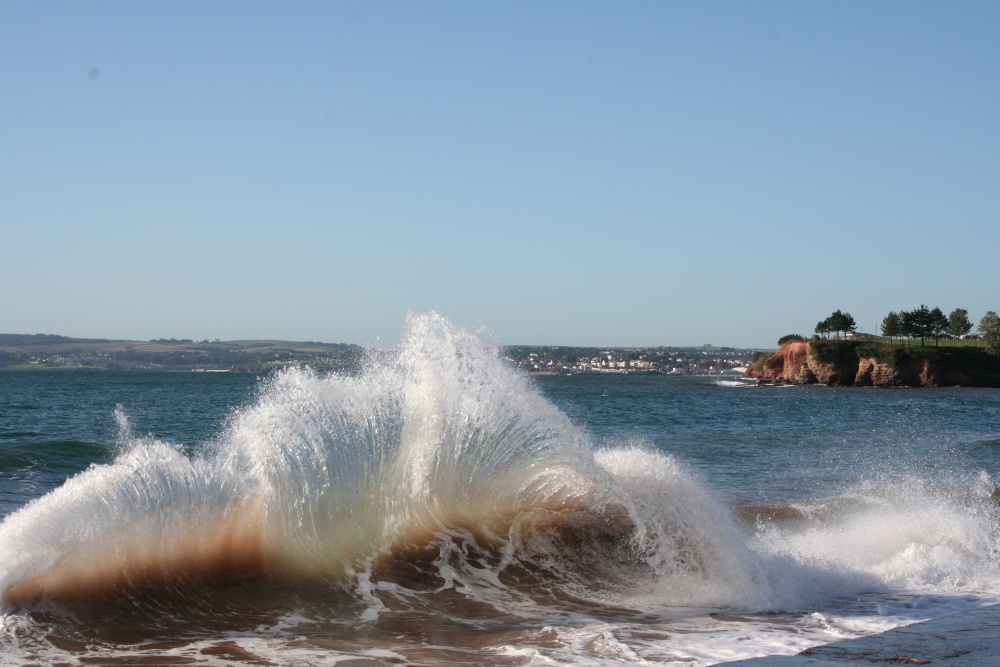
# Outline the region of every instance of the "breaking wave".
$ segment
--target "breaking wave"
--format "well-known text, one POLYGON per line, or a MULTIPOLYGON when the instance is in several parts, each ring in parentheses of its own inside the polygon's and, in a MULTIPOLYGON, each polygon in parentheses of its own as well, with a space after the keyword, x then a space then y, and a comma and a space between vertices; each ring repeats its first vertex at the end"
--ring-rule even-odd
POLYGON ((95 465, 8 517, 0 527, 0 585, 7 627, 26 614, 66 614, 82 626, 98 626, 141 600, 145 616, 135 622, 137 636, 195 614, 214 619, 223 627, 281 626, 293 610, 332 622, 363 623, 400 610, 436 615, 438 624, 500 617, 539 618, 605 608, 645 613, 668 606, 783 610, 860 591, 900 590, 999 593, 997 511, 991 479, 984 477, 956 492, 916 482, 858 489, 838 499, 775 506, 727 508, 675 457, 638 446, 599 449, 525 377, 501 361, 498 347, 434 314, 410 316, 405 338, 396 353, 373 356, 356 377, 322 375, 306 370, 286 370, 264 382, 253 405, 234 412, 219 437, 192 457, 157 439, 135 437, 119 408, 121 452, 111 464, 95 465))

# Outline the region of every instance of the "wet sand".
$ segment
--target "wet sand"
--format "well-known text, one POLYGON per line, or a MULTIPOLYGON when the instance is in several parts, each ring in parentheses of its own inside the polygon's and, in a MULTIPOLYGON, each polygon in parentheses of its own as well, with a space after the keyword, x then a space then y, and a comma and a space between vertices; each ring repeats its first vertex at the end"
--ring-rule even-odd
POLYGON ((1000 665, 1000 605, 997 605, 898 628, 887 632, 856 639, 840 641, 812 648, 794 656, 770 656, 726 663, 725 667, 835 667, 885 665, 926 665, 934 667, 983 667, 1000 665))

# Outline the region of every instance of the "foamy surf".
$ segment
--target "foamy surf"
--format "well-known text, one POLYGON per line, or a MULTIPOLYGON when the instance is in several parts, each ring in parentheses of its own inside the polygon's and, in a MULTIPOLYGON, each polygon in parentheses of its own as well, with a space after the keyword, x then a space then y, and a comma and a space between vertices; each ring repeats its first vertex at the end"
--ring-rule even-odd
POLYGON ((121 453, 111 464, 93 466, 10 516, 0 526, 0 575, 7 646, 0 659, 45 659, 64 651, 98 658, 151 653, 224 664, 270 660, 325 664, 348 658, 396 662, 608 664, 639 661, 705 664, 766 653, 781 653, 994 600, 998 587, 996 506, 989 477, 935 486, 905 479, 858 487, 839 497, 779 505, 727 507, 678 459, 640 444, 600 449, 526 378, 502 363, 497 347, 431 313, 410 318, 407 335, 396 354, 373 358, 358 377, 326 376, 296 369, 265 381, 254 404, 233 413, 221 434, 194 457, 152 437, 136 438, 122 409, 116 409, 121 453))

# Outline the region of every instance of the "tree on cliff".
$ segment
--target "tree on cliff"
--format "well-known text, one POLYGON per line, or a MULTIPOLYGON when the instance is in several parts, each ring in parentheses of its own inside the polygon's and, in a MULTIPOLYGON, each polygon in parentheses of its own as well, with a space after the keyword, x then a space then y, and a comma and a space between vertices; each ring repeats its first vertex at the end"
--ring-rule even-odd
POLYGON ((950 320, 944 314, 940 308, 936 307, 930 312, 930 335, 934 339, 936 348, 938 339, 945 335, 950 320))
POLYGON ((949 316, 946 331, 949 335, 959 338, 969 333, 972 329, 972 324, 968 317, 968 311, 964 309, 959 308, 952 311, 949 316))
POLYGON ((920 338, 922 348, 926 338, 934 338, 936 342, 944 333, 948 325, 948 319, 939 308, 930 309, 922 304, 919 308, 912 311, 902 311, 900 315, 902 324, 902 334, 912 338, 920 338))
POLYGON ((987 352, 996 356, 1000 356, 1000 317, 993 311, 988 311, 979 322, 978 329, 979 333, 983 336, 987 352))
POLYGON ((828 334, 835 331, 839 336, 840 332, 852 332, 856 330, 856 324, 854 318, 848 313, 844 313, 837 309, 827 318, 816 325, 816 333, 822 335, 828 334))
POLYGON ((920 338, 923 346, 923 331, 920 322, 923 317, 922 312, 930 313, 928 308, 922 304, 920 308, 910 311, 901 311, 900 315, 901 319, 901 327, 903 335, 910 338, 920 338))
POLYGON ((892 311, 884 318, 881 325, 882 331, 882 335, 888 337, 891 344, 893 338, 904 335, 901 316, 897 313, 892 311))

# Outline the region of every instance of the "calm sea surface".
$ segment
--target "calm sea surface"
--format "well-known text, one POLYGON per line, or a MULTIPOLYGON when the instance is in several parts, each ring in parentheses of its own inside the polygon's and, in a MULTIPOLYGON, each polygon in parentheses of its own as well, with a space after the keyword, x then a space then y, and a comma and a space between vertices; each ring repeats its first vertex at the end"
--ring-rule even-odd
POLYGON ((133 435, 149 435, 195 452, 219 434, 232 410, 253 400, 259 377, 253 374, 235 373, 175 373, 135 372, 129 373, 41 372, 0 374, 0 475, 0 513, 5 515, 29 501, 59 486, 69 477, 85 469, 93 463, 108 463, 127 445, 133 435), (123 433, 118 414, 129 416, 132 433, 123 433))
POLYGON ((814 387, 758 388, 733 379, 657 376, 519 376, 470 334, 457 344, 451 325, 431 321, 415 334, 398 361, 355 378, 330 378, 297 371, 272 376, 220 373, 0 373, 0 581, 5 595, 0 664, 158 660, 219 664, 332 664, 351 658, 353 664, 709 664, 762 654, 784 653, 1000 600, 1000 534, 994 481, 1000 473, 1000 391, 979 389, 891 390, 814 387), (455 366, 440 366, 457 345, 455 366))
POLYGON ((997 471, 1000 460, 1000 390, 955 388, 934 390, 837 388, 819 386, 758 388, 736 381, 721 381, 717 378, 654 376, 614 376, 540 377, 537 382, 545 393, 602 445, 614 446, 632 440, 671 454, 686 462, 708 486, 725 496, 762 502, 785 502, 839 493, 863 481, 912 474, 936 479, 982 470, 997 471))

